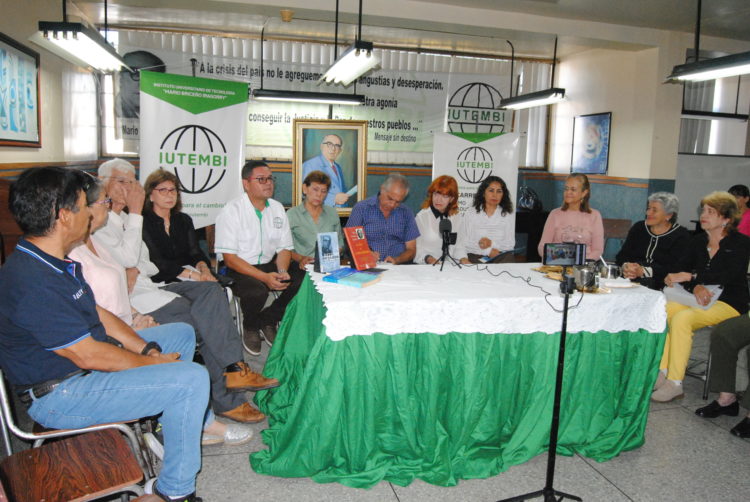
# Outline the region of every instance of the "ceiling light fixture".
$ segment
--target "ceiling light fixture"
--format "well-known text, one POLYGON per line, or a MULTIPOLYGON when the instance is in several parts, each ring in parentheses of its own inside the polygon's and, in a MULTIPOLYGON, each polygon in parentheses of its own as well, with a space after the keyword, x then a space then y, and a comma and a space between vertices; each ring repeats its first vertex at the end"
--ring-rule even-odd
POLYGON ((365 101, 365 96, 360 94, 346 94, 289 90, 280 90, 264 89, 263 85, 264 83, 264 36, 265 24, 261 31, 261 54, 260 77, 260 89, 251 89, 251 95, 255 100, 264 101, 278 101, 297 102, 335 105, 363 105, 365 101))
MULTIPOLYGON (((506 98, 501 100, 499 107, 501 109, 522 109, 559 103, 565 99, 565 89, 552 87, 548 89, 529 93, 517 96, 512 96, 512 89, 513 75, 511 75, 511 97, 506 98)), ((554 85, 554 80, 556 65, 557 41, 557 36, 555 39, 552 69, 550 84, 554 85)))
MULTIPOLYGON (((358 78, 380 64, 379 58, 373 54, 373 46, 372 42, 361 41, 362 9, 362 0, 359 0, 359 12, 357 34, 355 42, 338 58, 334 62, 319 80, 327 83, 340 84, 346 87, 358 78)), ((336 7, 336 30, 338 30, 338 1, 336 7)))
MULTIPOLYGON (((101 72, 112 72, 125 68, 132 71, 116 51, 98 31, 78 22, 67 22, 66 1, 62 0, 63 22, 38 21, 38 31, 29 39, 33 42, 47 50, 79 66, 88 67, 101 72)), ((106 6, 105 0, 105 28, 107 23, 106 6)))
POLYGON ((697 0, 697 15, 694 42, 694 49, 693 62, 677 65, 673 68, 672 72, 667 78, 667 82, 704 81, 741 75, 750 73, 750 51, 701 61, 699 60, 700 50, 700 40, 701 0, 697 0))

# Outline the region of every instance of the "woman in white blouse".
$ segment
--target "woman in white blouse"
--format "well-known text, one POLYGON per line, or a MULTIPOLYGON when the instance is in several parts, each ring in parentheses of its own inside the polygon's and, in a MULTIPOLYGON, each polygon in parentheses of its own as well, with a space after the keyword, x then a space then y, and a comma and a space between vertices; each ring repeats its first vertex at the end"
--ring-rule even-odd
POLYGON ((474 197, 473 206, 466 211, 463 218, 463 229, 465 246, 469 260, 474 263, 503 260, 503 253, 512 251, 515 246, 514 219, 513 204, 505 182, 498 176, 489 176, 480 184, 474 197))
POLYGON ((462 263, 468 263, 462 237, 459 228, 461 222, 457 204, 458 198, 458 188, 456 180, 449 176, 444 175, 435 179, 428 188, 426 197, 422 205, 422 210, 415 216, 420 235, 417 239, 414 262, 418 264, 426 263, 433 264, 441 257, 443 240, 439 230, 440 220, 447 218, 451 223, 453 232, 458 233, 456 244, 450 246, 449 252, 452 257, 462 263))

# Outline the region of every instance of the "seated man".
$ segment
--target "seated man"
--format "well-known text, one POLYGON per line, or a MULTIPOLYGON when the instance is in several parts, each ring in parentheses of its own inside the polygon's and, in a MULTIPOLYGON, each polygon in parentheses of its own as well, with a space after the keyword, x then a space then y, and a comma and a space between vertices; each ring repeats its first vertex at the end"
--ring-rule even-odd
MULTIPOLYGON (((161 414, 165 450, 164 463, 153 492, 164 500, 199 501, 195 494, 195 478, 201 464, 200 438, 208 401, 208 377, 204 368, 189 361, 195 346, 192 328, 182 323, 147 329, 138 334, 106 310, 96 307, 92 292, 82 275, 80 264, 66 258, 67 252, 86 235, 90 218, 85 191, 92 177, 80 171, 49 167, 25 170, 11 187, 9 208, 25 235, 0 271, 0 364, 24 403, 29 404, 28 414, 43 426, 57 429, 80 428, 96 424, 125 421, 161 414)), ((205 432, 223 434, 226 426, 213 422, 205 432)))
POLYGON ((380 187, 379 193, 360 202, 355 205, 346 225, 348 227, 360 226, 364 227, 366 238, 376 260, 396 264, 411 263, 416 253, 416 240, 420 235, 413 212, 407 207, 400 205, 408 194, 409 188, 408 180, 403 176, 395 173, 389 175, 380 187))
POLYGON ((201 350, 211 381, 211 402, 218 415, 243 423, 261 422, 266 416, 248 403, 242 391, 267 389, 280 385, 276 379, 269 379, 251 370, 243 360, 241 343, 232 319, 225 293, 216 282, 180 282, 158 286, 149 279, 159 271, 149 259, 148 251, 141 237, 142 218, 141 213, 144 204, 145 192, 136 180, 134 166, 121 159, 114 159, 102 164, 99 169, 99 177, 103 179, 106 192, 112 204, 106 224, 95 233, 96 245, 102 246, 127 272, 132 305, 139 313, 151 315, 158 323, 186 322, 195 328, 197 338, 202 341, 201 350), (129 213, 123 211, 127 206, 129 213))
POLYGON ((289 223, 282 204, 272 199, 274 188, 274 179, 268 166, 263 161, 249 161, 243 167, 241 175, 245 194, 228 202, 222 210, 216 220, 215 252, 222 253, 230 275, 235 281, 234 291, 240 299, 244 318, 244 328, 243 345, 250 354, 259 355, 262 335, 270 346, 275 339, 277 323, 281 321, 287 306, 298 290, 305 275, 298 264, 291 259, 293 244, 289 223), (283 292, 267 308, 263 308, 271 290, 283 292))

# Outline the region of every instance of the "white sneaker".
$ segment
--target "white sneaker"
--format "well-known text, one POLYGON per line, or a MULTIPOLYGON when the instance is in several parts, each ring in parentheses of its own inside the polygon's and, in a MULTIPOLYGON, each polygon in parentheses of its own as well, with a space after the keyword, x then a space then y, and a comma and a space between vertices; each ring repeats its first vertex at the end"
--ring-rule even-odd
POLYGON ((202 440, 201 444, 204 446, 223 443, 229 446, 234 446, 244 444, 248 442, 252 439, 253 435, 252 429, 249 426, 241 424, 226 424, 226 431, 223 436, 211 434, 204 432, 202 436, 202 440))

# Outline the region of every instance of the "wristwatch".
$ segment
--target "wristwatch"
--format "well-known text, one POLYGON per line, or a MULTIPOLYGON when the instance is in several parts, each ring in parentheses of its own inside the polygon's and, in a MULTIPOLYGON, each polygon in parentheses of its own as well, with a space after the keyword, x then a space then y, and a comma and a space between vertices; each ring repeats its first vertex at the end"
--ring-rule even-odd
POLYGON ((152 349, 156 349, 157 350, 161 353, 162 352, 162 348, 161 347, 158 343, 154 341, 149 341, 144 347, 141 352, 141 355, 148 355, 148 354, 152 349))

